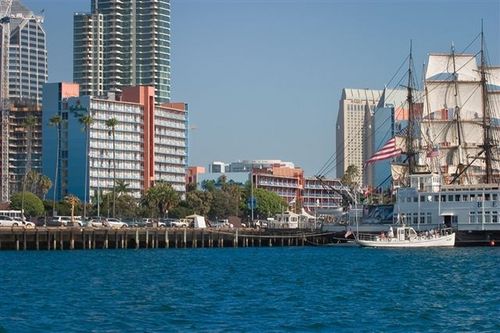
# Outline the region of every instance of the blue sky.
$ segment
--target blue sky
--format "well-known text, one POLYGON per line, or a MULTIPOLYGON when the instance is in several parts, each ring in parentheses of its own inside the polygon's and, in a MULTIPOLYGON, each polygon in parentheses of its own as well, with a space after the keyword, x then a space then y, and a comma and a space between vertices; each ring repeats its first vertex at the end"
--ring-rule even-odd
MULTIPOLYGON (((500 0, 443 1, 303 0, 172 0, 172 99, 189 103, 191 126, 196 127, 190 134, 190 165, 206 166, 213 160, 231 161, 242 159, 280 159, 290 161, 303 168, 307 175, 314 175, 335 151, 335 124, 342 87, 383 89, 408 54, 409 40, 413 41, 415 68, 421 69, 429 52, 447 52, 453 42, 457 51, 463 50, 478 35, 483 18, 490 63, 500 66, 500 0)), ((35 12, 44 9, 49 55, 49 82, 72 81, 72 12, 90 10, 90 0, 20 0, 35 12)))

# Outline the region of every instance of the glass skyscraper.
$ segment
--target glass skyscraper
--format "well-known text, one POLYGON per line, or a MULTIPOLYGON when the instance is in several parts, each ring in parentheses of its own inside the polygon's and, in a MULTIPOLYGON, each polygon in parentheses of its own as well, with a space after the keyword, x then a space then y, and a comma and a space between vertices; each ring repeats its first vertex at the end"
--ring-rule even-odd
MULTIPOLYGON (((27 99, 33 101, 41 102, 42 96, 43 84, 47 82, 48 76, 47 54, 46 43, 46 35, 42 25, 44 17, 36 15, 17 0, 12 3, 11 11, 10 28, 9 63, 9 97, 12 99, 27 99)), ((3 1, 0 9, 4 12, 5 3, 3 1)))
POLYGON ((110 92, 120 92, 123 87, 142 85, 154 86, 156 102, 161 103, 170 102, 170 0, 91 0, 91 13, 75 13, 74 18, 74 81, 82 86, 81 94, 98 96, 110 92))

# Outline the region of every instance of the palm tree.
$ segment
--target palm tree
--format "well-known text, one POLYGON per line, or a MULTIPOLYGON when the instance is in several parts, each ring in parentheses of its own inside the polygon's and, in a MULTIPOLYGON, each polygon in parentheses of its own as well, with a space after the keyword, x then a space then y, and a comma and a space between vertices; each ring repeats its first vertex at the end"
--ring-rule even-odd
POLYGON ((53 217, 55 214, 56 192, 57 192, 58 186, 57 187, 58 177, 59 162, 60 152, 60 125, 62 121, 62 120, 61 116, 58 115, 52 116, 49 121, 49 126, 51 126, 56 127, 57 131, 57 141, 56 156, 55 169, 54 182, 53 203, 53 217))
POLYGON ((71 222, 74 223, 74 212, 75 206, 79 204, 79 200, 76 196, 72 195, 68 195, 65 199, 66 202, 71 205, 71 222))
POLYGON ((108 128, 111 128, 111 131, 113 143, 113 195, 113 205, 112 216, 115 217, 116 205, 116 193, 115 189, 116 179, 116 168, 115 151, 116 153, 115 146, 115 128, 118 123, 117 119, 113 117, 114 118, 107 119, 105 123, 108 128))
POLYGON ((128 187, 131 185, 129 183, 125 183, 125 181, 123 180, 117 180, 116 183, 115 190, 116 192, 118 197, 131 191, 130 190, 128 187))
POLYGON ((84 193, 84 198, 83 215, 84 221, 86 217, 87 196, 88 192, 88 162, 90 147, 90 128, 94 120, 89 114, 86 114, 79 117, 79 122, 83 125, 83 129, 86 133, 86 146, 85 169, 85 175, 84 180, 85 184, 84 193))
POLYGON ((25 172, 23 176, 22 183, 22 194, 23 192, 21 203, 21 209, 23 212, 24 206, 24 194, 26 190, 26 182, 28 174, 31 170, 32 160, 32 149, 33 133, 33 129, 37 122, 36 116, 30 115, 26 117, 23 123, 23 127, 25 128, 26 132, 26 157, 25 172))
POLYGON ((42 195, 42 199, 45 200, 46 195, 48 191, 52 186, 52 182, 51 182, 50 178, 44 175, 41 175, 38 180, 38 186, 42 195))
POLYGON ((173 188, 170 184, 159 182, 154 186, 149 189, 146 193, 143 199, 143 206, 156 207, 159 213, 159 217, 164 217, 166 213, 173 208, 178 204, 180 200, 179 195, 173 188))

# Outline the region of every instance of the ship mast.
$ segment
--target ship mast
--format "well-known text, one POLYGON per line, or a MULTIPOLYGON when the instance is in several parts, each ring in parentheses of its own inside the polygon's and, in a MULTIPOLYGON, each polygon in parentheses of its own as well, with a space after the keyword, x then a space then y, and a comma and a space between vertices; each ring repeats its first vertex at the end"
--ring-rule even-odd
POLYGON ((483 144, 481 147, 485 154, 485 167, 486 171, 485 178, 485 183, 490 183, 493 181, 492 162, 492 150, 493 146, 491 138, 491 117, 489 112, 488 97, 488 93, 486 75, 486 64, 484 52, 484 38, 483 27, 481 24, 481 65, 480 69, 481 77, 481 81, 483 105, 483 120, 482 124, 483 130, 483 144))
POLYGON ((454 91, 455 104, 455 108, 456 125, 458 144, 458 165, 457 174, 462 174, 462 170, 464 169, 463 156, 463 136, 461 124, 461 112, 458 100, 458 75, 456 69, 455 49, 453 43, 451 48, 452 52, 453 68, 453 77, 455 92, 454 91))
POLYGON ((413 66, 412 47, 412 42, 410 39, 409 69, 408 72, 407 99, 408 107, 408 121, 406 143, 407 152, 408 168, 409 176, 415 172, 415 151, 413 143, 414 139, 414 129, 415 117, 414 113, 413 88, 413 74, 412 70, 413 66))

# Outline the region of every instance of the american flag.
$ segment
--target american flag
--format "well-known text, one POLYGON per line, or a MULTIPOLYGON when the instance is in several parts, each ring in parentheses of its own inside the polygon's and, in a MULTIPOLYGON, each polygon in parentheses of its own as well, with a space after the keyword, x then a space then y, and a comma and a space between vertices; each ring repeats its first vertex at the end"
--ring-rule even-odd
POLYGON ((430 158, 434 157, 438 157, 439 155, 439 148, 437 147, 432 147, 427 153, 427 157, 431 157, 430 158))
POLYGON ((401 149, 397 148, 396 145, 396 139, 397 138, 393 137, 378 151, 369 159, 365 162, 367 165, 378 161, 388 159, 397 156, 401 154, 401 149))

